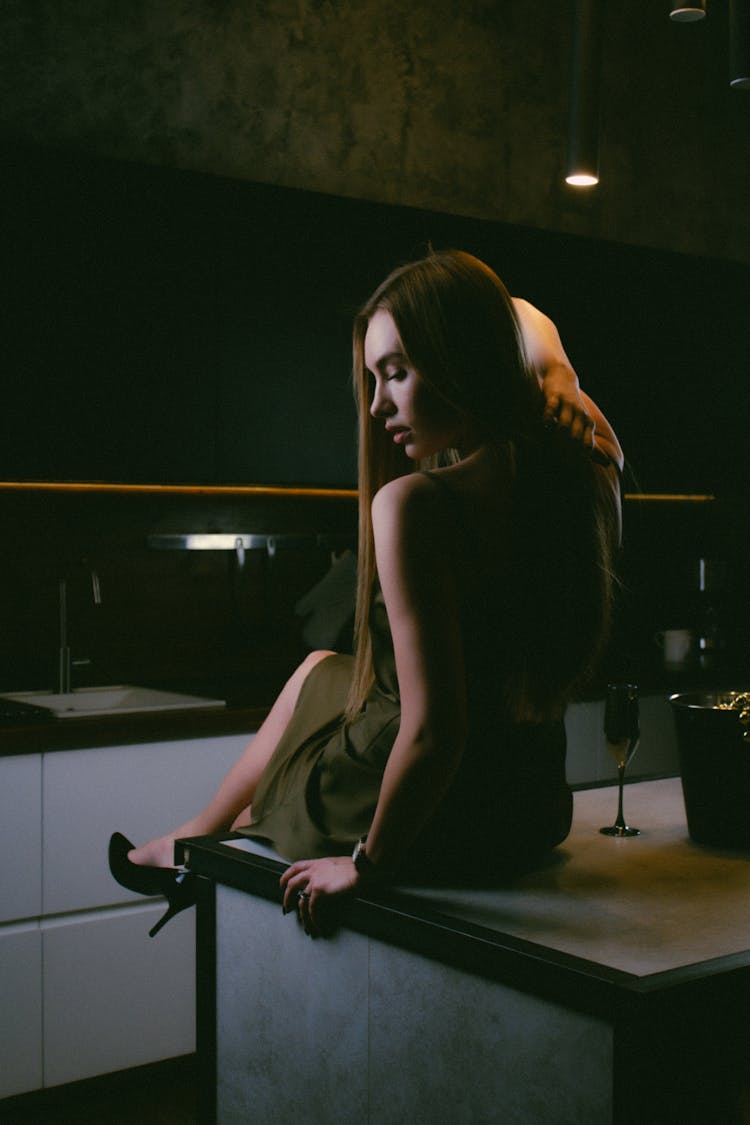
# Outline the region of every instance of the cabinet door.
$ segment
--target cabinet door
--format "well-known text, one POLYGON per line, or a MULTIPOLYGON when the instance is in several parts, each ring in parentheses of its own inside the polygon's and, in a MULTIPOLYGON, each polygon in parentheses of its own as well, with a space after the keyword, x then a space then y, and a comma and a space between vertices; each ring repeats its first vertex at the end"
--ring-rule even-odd
POLYGON ((147 840, 183 822, 206 804, 230 766, 234 763, 251 736, 246 734, 222 737, 50 753, 44 756, 43 844, 44 870, 43 914, 48 915, 142 899, 118 886, 109 874, 106 849, 111 833, 117 829, 136 842, 147 840))
POLYGON ((602 701, 574 702, 568 706, 565 717, 567 744, 566 770, 568 782, 572 784, 590 783, 598 779, 602 762, 603 726, 604 705, 602 701))
POLYGON ((32 152, 24 145, 4 161, 3 210, 13 214, 17 237, 3 239, 4 274, 13 276, 2 311, 13 301, 2 342, 6 365, 17 377, 4 380, 0 479, 152 481, 211 480, 214 468, 216 380, 216 306, 212 294, 217 263, 214 210, 193 178, 176 177, 165 170, 95 162, 59 152, 32 152))
POLYGON ((44 963, 44 1086, 52 1086, 195 1051, 194 910, 182 912, 152 941, 147 933, 165 907, 148 903, 108 911, 79 915, 42 924, 44 963))
POLYGON ((0 1099, 36 1089, 42 1085, 42 965, 41 936, 38 923, 2 926, 0 930, 0 1061, 0 1099))
POLYGON ((0 757, 0 854, 2 866, 2 892, 0 896, 0 921, 38 917, 41 911, 41 847, 42 833, 41 810, 41 754, 0 757))
MULTIPOLYGON (((617 777, 617 768, 607 749, 604 733, 604 703, 602 699, 569 704, 565 718, 568 747, 567 754, 567 776, 570 784, 579 784, 612 780, 617 777)), ((664 695, 642 694, 639 700, 641 737, 636 756, 628 771, 629 776, 661 776, 679 773, 679 762, 670 704, 664 695)))

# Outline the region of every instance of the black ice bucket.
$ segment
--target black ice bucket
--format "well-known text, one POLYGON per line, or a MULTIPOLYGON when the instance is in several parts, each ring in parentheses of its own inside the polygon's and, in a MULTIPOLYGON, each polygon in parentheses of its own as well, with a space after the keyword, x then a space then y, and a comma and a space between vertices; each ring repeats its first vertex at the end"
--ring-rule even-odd
POLYGON ((676 729, 683 792, 690 838, 699 843, 728 848, 750 849, 750 732, 748 705, 741 706, 747 692, 712 692, 677 694, 670 697, 676 729))

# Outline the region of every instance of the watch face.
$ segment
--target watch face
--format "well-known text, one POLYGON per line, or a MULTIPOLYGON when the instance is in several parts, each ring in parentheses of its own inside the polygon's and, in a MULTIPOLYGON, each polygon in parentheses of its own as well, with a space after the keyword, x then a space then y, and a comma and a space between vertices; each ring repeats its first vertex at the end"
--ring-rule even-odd
POLYGON ((359 839, 354 850, 352 858, 356 869, 359 870, 367 866, 368 862, 365 847, 365 839, 359 839))

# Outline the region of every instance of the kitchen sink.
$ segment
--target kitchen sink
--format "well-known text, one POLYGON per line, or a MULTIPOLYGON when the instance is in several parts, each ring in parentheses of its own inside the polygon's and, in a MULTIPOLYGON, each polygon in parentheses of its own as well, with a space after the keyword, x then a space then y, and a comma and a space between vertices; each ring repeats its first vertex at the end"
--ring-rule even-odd
POLYGON ((2 693, 1 698, 28 704, 48 710, 59 718, 73 718, 87 716, 125 714, 130 713, 224 707, 225 701, 216 699, 129 685, 119 685, 76 689, 68 693, 57 694, 50 691, 34 691, 2 693))

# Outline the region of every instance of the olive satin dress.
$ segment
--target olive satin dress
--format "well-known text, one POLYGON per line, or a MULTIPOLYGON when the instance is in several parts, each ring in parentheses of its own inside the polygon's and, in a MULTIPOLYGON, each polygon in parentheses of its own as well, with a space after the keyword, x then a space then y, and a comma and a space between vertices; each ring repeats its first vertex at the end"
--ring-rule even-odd
MULTIPOLYGON (((439 882, 484 882, 497 880, 535 863, 568 835, 572 816, 572 798, 565 779, 565 735, 563 722, 513 723, 502 702, 502 667, 506 665, 500 616, 484 605, 463 607, 462 620, 467 678, 468 737, 459 770, 441 804, 400 865, 396 876, 402 881, 439 882)), ((383 772, 399 728, 400 706, 392 639, 382 593, 377 588, 369 617, 375 680, 362 712, 352 723, 342 720, 354 661, 350 655, 334 655, 316 663, 303 684, 292 719, 262 775, 252 805, 252 822, 240 832, 267 841, 287 860, 349 854, 358 838, 368 832, 376 806, 383 772)), ((460 502, 440 479, 428 474, 446 496, 447 513, 458 541, 464 533, 460 502)))

